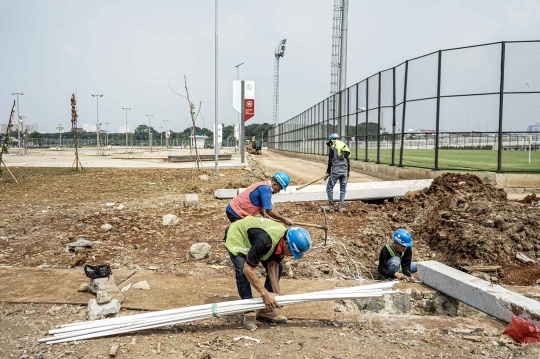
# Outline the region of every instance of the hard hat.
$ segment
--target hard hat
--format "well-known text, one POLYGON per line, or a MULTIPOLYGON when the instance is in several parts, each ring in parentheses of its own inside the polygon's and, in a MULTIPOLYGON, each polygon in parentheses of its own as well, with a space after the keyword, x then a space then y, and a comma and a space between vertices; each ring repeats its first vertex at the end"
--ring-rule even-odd
POLYGON ((299 259, 302 258, 304 253, 310 248, 311 244, 311 240, 309 232, 305 229, 301 227, 296 227, 292 226, 287 229, 285 238, 286 238, 289 247, 295 259, 299 259))
POLYGON ((286 189, 290 182, 290 177, 287 173, 283 172, 279 171, 281 172, 276 172, 273 177, 275 178, 278 183, 279 183, 283 190, 287 190, 286 189))
POLYGON ((328 140, 331 141, 335 139, 339 139, 340 138, 339 134, 335 133, 331 133, 333 134, 330 134, 328 140))
POLYGON ((412 237, 410 233, 406 230, 402 228, 396 230, 393 235, 392 237, 395 242, 406 247, 411 247, 413 244, 412 237))

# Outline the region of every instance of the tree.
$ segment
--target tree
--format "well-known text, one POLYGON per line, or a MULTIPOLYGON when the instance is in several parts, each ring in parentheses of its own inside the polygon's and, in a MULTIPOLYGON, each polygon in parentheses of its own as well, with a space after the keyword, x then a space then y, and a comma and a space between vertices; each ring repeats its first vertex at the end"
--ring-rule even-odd
POLYGON ((36 131, 32 132, 29 136, 30 138, 35 139, 39 139, 43 138, 43 134, 40 133, 36 131))

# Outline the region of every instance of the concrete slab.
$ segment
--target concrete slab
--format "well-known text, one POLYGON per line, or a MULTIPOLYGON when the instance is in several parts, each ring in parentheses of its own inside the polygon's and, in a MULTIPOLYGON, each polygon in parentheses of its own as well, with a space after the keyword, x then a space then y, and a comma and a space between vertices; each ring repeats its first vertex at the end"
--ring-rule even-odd
MULTIPOLYGON (((426 188, 430 186, 433 180, 405 180, 401 181, 368 182, 358 183, 349 183, 347 186, 347 191, 345 200, 373 200, 400 197, 411 191, 418 191, 426 188)), ((312 185, 297 191, 297 186, 289 186, 286 190, 272 196, 272 203, 289 202, 323 201, 327 200, 326 185, 312 185)), ((236 196, 235 192, 240 193, 245 189, 241 188, 236 190, 224 189, 219 189, 215 191, 216 198, 223 199, 228 199, 236 196)), ((334 198, 339 198, 339 183, 334 188, 334 198)))
POLYGON ((419 279, 425 284, 447 295, 457 299, 473 307, 508 323, 510 323, 513 315, 523 318, 540 327, 540 302, 526 297, 508 290, 498 285, 493 285, 488 282, 450 267, 436 261, 425 261, 418 264, 419 279))

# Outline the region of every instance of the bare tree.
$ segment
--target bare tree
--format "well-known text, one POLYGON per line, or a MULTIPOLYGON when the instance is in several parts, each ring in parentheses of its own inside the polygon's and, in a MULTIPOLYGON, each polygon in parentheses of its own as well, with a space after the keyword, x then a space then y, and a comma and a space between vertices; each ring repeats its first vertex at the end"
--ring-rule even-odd
POLYGON ((72 93, 71 100, 71 113, 72 117, 71 121, 73 138, 74 139, 75 155, 75 159, 73 164, 71 168, 76 170, 79 171, 83 171, 83 167, 82 164, 79 159, 78 150, 77 127, 77 123, 78 117, 76 105, 76 98, 74 93, 72 93))
POLYGON ((14 109, 16 104, 16 101, 14 100, 11 112, 9 118, 4 139, 2 145, 0 149, 0 177, 2 174, 2 170, 1 166, 3 165, 13 178, 18 185, 18 182, 14 175, 11 172, 3 160, 3 156, 4 152, 8 154, 8 148, 10 141, 11 143, 11 139, 9 136, 9 132, 13 125, 13 118, 15 113, 14 109))

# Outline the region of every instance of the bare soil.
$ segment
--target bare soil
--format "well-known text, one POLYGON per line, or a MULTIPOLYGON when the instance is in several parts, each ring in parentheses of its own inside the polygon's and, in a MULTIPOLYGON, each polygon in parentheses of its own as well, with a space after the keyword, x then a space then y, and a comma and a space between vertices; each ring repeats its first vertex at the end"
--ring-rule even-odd
MULTIPOLYGON (((16 184, 6 175, 0 182, 0 265, 31 267, 73 268, 88 264, 110 263, 114 268, 145 269, 156 266, 158 271, 199 276, 203 280, 210 280, 214 276, 234 277, 231 268, 218 271, 202 266, 193 266, 184 258, 192 243, 209 241, 213 249, 209 264, 220 264, 228 257, 219 243, 229 223, 224 213, 228 201, 214 199, 215 189, 244 187, 269 177, 273 170, 256 163, 256 156, 250 156, 249 169, 222 169, 217 177, 209 170, 175 169, 87 169, 83 174, 57 168, 10 168, 21 184, 16 184), (99 242, 92 247, 69 251, 65 245, 79 236, 99 242), (179 215, 180 225, 172 227, 162 227, 162 216, 170 213, 179 215), (199 207, 184 207, 184 198, 189 192, 199 195, 199 207), (113 226, 113 231, 104 232, 99 228, 107 222, 113 226), (106 207, 107 202, 115 202, 115 207, 106 207), (127 207, 121 210, 114 209, 120 204, 127 207)), ((121 343, 119 358, 161 357, 200 358, 209 353, 212 358, 251 358, 277 356, 285 358, 417 357, 467 358, 477 354, 489 357, 508 357, 521 354, 524 348, 512 349, 501 345, 502 324, 497 322, 489 329, 495 333, 476 342, 451 333, 451 328, 483 326, 487 323, 462 318, 450 320, 407 317, 361 317, 350 324, 297 321, 283 327, 263 326, 252 334, 238 328, 241 318, 235 317, 133 335, 51 347, 36 344, 36 340, 55 324, 84 319, 85 307, 2 303, 0 307, 0 347, 1 357, 32 357, 41 351, 46 351, 45 358, 71 357, 86 358, 106 358, 111 344, 121 343), (234 343, 233 337, 248 335, 264 340, 260 346, 244 339, 234 343), (161 342, 161 354, 157 353, 157 342, 161 342)), ((540 258, 540 208, 528 203, 508 201, 504 191, 482 183, 477 176, 465 174, 447 174, 434 181, 431 187, 395 200, 379 203, 347 202, 345 213, 328 214, 330 245, 323 248, 324 231, 309 228, 315 247, 302 260, 286 262, 285 276, 296 278, 376 277, 376 261, 383 245, 390 242, 393 231, 400 227, 409 228, 414 238, 414 260, 435 259, 457 268, 466 265, 503 265, 503 270, 495 273, 504 284, 532 285, 539 277, 540 265, 526 265, 516 260, 515 255, 520 251, 534 259, 540 258)), ((300 204, 278 203, 275 210, 296 221, 324 224, 324 215, 318 202, 300 204)), ((292 184, 304 184, 308 177, 292 178, 292 184)))

